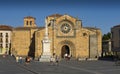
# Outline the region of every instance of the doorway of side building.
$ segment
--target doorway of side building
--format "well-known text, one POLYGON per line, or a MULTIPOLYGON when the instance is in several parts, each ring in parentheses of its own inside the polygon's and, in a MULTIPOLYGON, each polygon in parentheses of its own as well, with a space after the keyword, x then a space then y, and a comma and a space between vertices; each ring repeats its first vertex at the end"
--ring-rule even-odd
POLYGON ((68 56, 70 54, 70 50, 68 45, 64 45, 63 47, 62 45, 61 53, 61 57, 64 58, 64 56, 67 52, 68 56))

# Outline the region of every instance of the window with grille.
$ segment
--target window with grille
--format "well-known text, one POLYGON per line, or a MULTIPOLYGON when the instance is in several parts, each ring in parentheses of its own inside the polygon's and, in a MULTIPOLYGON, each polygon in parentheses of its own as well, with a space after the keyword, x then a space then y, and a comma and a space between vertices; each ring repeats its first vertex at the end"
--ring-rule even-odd
POLYGON ((6 48, 8 48, 8 44, 6 44, 6 48))
POLYGON ((0 43, 4 42, 3 41, 1 37, 0 39, 0 43))
POLYGON ((3 35, 4 34, 0 33, 0 37, 3 37, 3 35))
POLYGON ((3 48, 2 44, 0 44, 0 48, 3 48))
POLYGON ((6 38, 6 43, 8 43, 8 38, 6 38))
POLYGON ((6 33, 6 37, 8 37, 8 33, 6 33))

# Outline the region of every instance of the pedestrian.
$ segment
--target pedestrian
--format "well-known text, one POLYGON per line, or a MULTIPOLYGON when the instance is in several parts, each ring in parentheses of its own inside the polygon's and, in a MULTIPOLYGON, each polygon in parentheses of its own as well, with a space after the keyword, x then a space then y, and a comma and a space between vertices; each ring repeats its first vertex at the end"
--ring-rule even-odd
POLYGON ((59 65, 59 58, 56 54, 56 60, 55 58, 56 64, 57 65, 59 65))
POLYGON ((30 63, 31 59, 28 55, 27 60, 27 62, 30 63))
POLYGON ((30 57, 27 56, 25 59, 25 63, 28 64, 30 63, 30 57))
POLYGON ((68 60, 70 60, 71 56, 72 55, 68 55, 68 60))
POLYGON ((19 63, 22 63, 22 57, 19 57, 19 63))
POLYGON ((67 61, 68 59, 68 54, 66 53, 65 52, 64 57, 67 61))
POLYGON ((7 53, 6 51, 3 55, 3 58, 5 58, 7 54, 7 53))
POLYGON ((27 57, 25 57, 25 63, 27 63, 27 57))
POLYGON ((13 56, 12 52, 10 55, 13 56))
POLYGON ((50 57, 50 61, 51 65, 54 65, 55 61, 55 53, 52 53, 54 54, 50 57))
POLYGON ((20 57, 16 56, 16 60, 17 64, 19 62, 19 58, 20 57))

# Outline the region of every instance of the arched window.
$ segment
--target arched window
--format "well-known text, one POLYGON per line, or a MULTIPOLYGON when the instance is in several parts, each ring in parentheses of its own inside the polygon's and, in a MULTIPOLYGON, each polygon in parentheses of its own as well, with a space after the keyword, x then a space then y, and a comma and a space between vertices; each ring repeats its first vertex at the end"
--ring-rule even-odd
POLYGON ((30 25, 32 25, 32 21, 30 21, 30 25))
POLYGON ((28 21, 26 21, 26 25, 28 25, 28 21))

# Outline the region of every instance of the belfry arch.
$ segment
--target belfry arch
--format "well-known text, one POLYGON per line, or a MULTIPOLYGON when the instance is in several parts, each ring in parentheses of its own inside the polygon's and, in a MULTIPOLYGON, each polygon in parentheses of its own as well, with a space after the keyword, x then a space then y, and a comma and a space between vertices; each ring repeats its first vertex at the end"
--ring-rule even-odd
POLYGON ((60 53, 58 53, 61 58, 63 58, 65 53, 66 53, 72 56, 73 57, 75 57, 77 55, 75 54, 76 50, 75 45, 73 44, 74 43, 68 40, 63 40, 65 41, 62 41, 58 43, 58 48, 57 46, 58 50, 56 50, 60 53))

